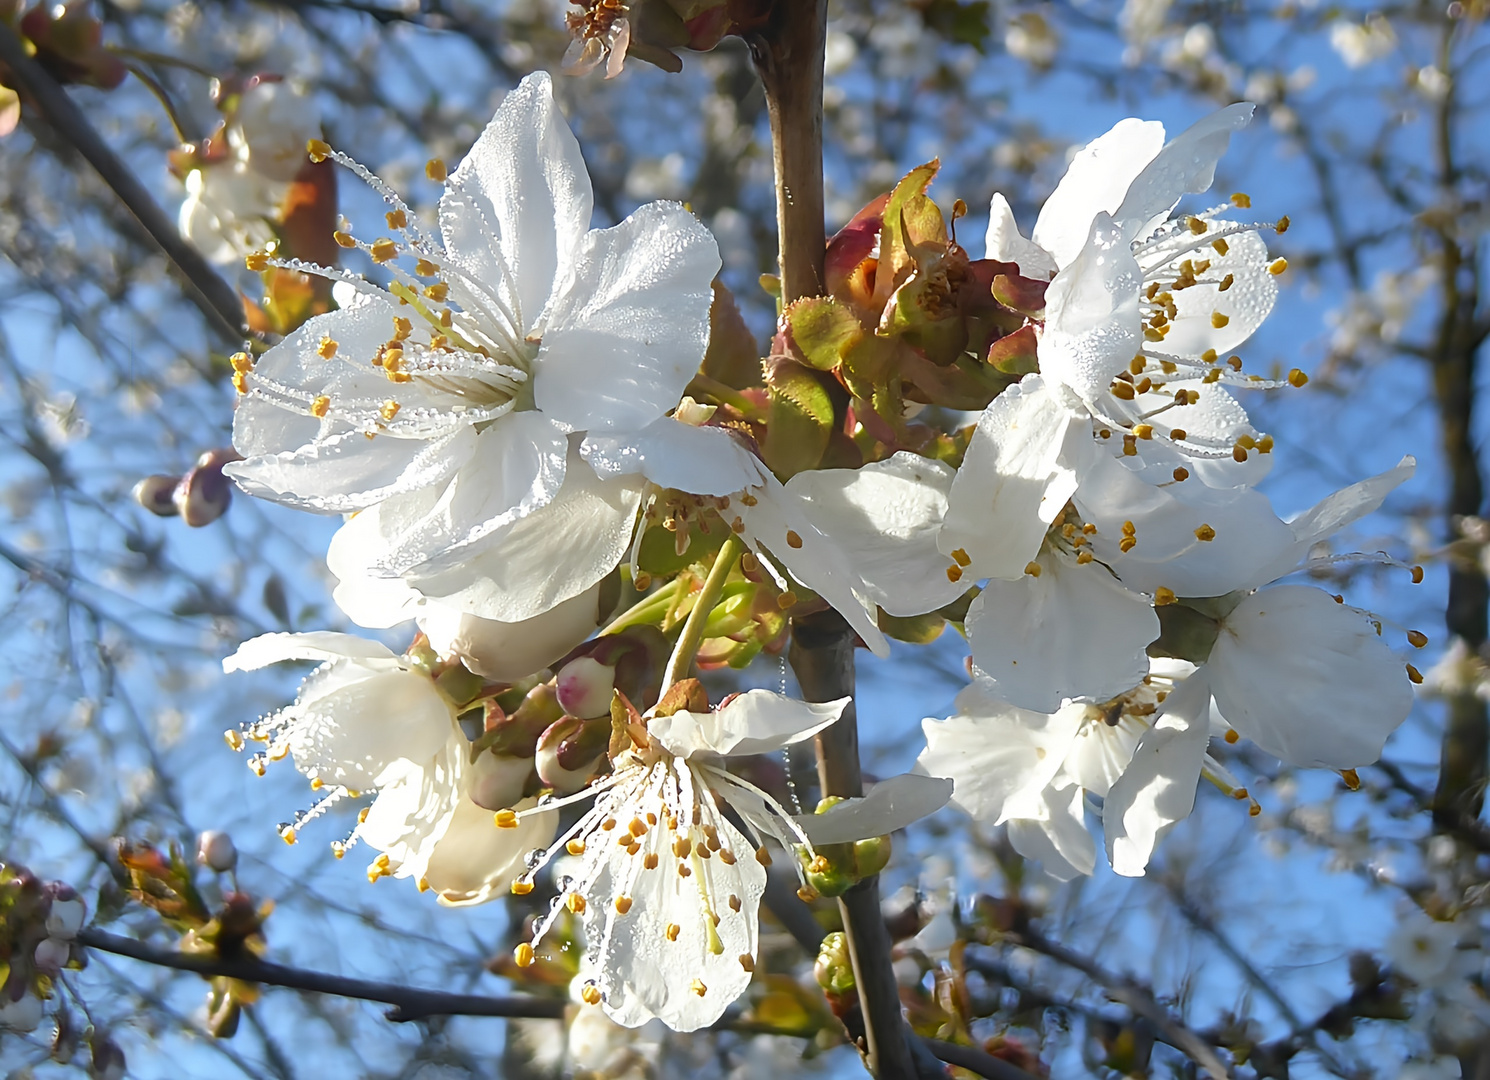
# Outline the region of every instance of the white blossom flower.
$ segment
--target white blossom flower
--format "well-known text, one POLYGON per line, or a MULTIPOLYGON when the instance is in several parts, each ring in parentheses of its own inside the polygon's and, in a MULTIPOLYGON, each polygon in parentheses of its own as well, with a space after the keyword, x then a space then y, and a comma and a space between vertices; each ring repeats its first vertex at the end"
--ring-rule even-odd
POLYGON ((1381 14, 1372 12, 1360 23, 1342 18, 1330 23, 1329 38, 1331 47, 1351 69, 1357 69, 1368 65, 1391 54, 1397 46, 1397 39, 1389 20, 1381 14))
POLYGON ((1461 954, 1459 948, 1460 928, 1454 923, 1432 919, 1416 911, 1397 926, 1386 944, 1386 956, 1392 968, 1420 986, 1430 988, 1444 986, 1467 977, 1467 954, 1461 954))
POLYGON ((534 813, 547 813, 568 801, 594 797, 594 804, 519 880, 525 883, 554 856, 565 851, 581 857, 574 877, 557 881, 562 895, 536 929, 532 944, 519 945, 518 962, 528 963, 557 917, 566 909, 583 917, 587 947, 583 971, 593 983, 585 999, 630 1028, 657 1017, 676 1031, 690 1031, 713 1023, 750 982, 757 950, 758 906, 766 884, 764 833, 788 844, 809 843, 800 827, 768 795, 720 767, 722 756, 770 752, 810 737, 836 720, 849 699, 814 706, 757 689, 727 700, 715 711, 696 714, 686 710, 627 726, 628 748, 613 754, 614 772, 574 797, 544 803, 534 811, 498 812, 498 821, 518 828, 534 813), (716 796, 738 809, 749 836, 742 834, 716 804, 716 796))
MULTIPOLYGON (((289 754, 323 798, 280 831, 292 843, 303 826, 344 799, 376 794, 351 836, 380 850, 369 869, 370 881, 384 876, 409 877, 448 905, 475 904, 491 898, 522 866, 523 854, 551 838, 558 816, 548 812, 529 815, 518 830, 497 829, 489 812, 472 799, 472 790, 483 789, 485 798, 518 804, 531 762, 520 773, 491 777, 503 767, 487 752, 472 760, 471 745, 456 720, 456 708, 423 667, 375 642, 348 635, 322 632, 303 634, 266 634, 248 641, 222 663, 226 672, 256 669, 286 660, 314 660, 323 662, 303 683, 294 704, 245 728, 249 738, 267 743, 265 754, 250 761, 257 771, 289 754)), ((337 841, 332 845, 339 858, 349 845, 337 841)), ((243 739, 230 732, 230 742, 241 747, 243 739)))
MULTIPOLYGON (((931 775, 954 780, 953 802, 979 821, 992 825, 1007 824, 1010 844, 1025 857, 1039 861, 1059 881, 1093 872, 1097 848, 1085 824, 1085 794, 1102 799, 1127 768, 1140 738, 1169 694, 1194 668, 1183 662, 1158 660, 1151 674, 1132 690, 1101 705, 1073 703, 1049 714, 1014 707, 996 696, 996 683, 979 678, 957 696, 954 715, 945 720, 923 720, 927 746, 918 759, 918 767, 931 775)), ((1207 758, 1206 767, 1220 781, 1237 789, 1219 763, 1207 758)))
POLYGON ((266 258, 263 263, 320 273, 353 285, 354 302, 311 320, 240 375, 245 395, 235 417, 235 445, 246 458, 229 472, 249 492, 316 512, 360 512, 343 527, 358 534, 348 549, 360 562, 358 578, 400 579, 420 594, 479 617, 513 623, 532 618, 587 590, 616 565, 630 540, 640 489, 625 478, 602 483, 578 453, 586 434, 620 438, 640 430, 675 406, 706 349, 712 280, 720 265, 716 244, 701 223, 678 204, 647 204, 614 228, 590 229, 592 193, 578 144, 556 107, 547 75, 531 75, 509 94, 465 161, 448 179, 440 204, 440 239, 430 236, 393 192, 345 156, 324 150, 371 182, 390 204, 389 229, 401 238, 357 244, 393 276, 387 290, 349 274, 266 258))

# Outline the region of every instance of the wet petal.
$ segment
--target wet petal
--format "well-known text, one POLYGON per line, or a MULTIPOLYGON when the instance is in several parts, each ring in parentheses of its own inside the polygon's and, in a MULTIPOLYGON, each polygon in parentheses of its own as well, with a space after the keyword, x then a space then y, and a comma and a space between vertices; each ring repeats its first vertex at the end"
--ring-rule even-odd
POLYGON ((846 843, 890 834, 906 827, 938 811, 949 802, 953 794, 954 782, 950 779, 913 773, 895 775, 871 786, 864 797, 845 801, 820 814, 800 814, 794 818, 814 845, 846 843))
POLYGON ((1219 110, 1198 121, 1164 146, 1135 178, 1113 217, 1123 223, 1125 240, 1141 239, 1166 216, 1184 194, 1204 192, 1211 187, 1217 162, 1226 151, 1232 133, 1248 125, 1256 108, 1251 103, 1238 103, 1219 110))
POLYGON ((320 631, 307 633, 273 633, 261 635, 242 643, 235 652, 223 660, 223 670, 228 673, 255 670, 279 662, 293 660, 309 660, 332 662, 348 659, 397 662, 397 657, 388 647, 379 642, 348 634, 320 631))
POLYGON ((1053 256, 1038 244, 1027 239, 1020 233, 1008 201, 1002 193, 995 193, 992 198, 989 223, 985 239, 985 258, 992 260, 1017 264, 1021 275, 1038 280, 1048 280, 1058 268, 1053 256))
POLYGON ((1087 243, 1051 283, 1046 295, 1046 318, 1037 347, 1040 370, 1047 380, 1064 384, 1089 403, 1106 391, 1114 377, 1125 369, 1143 344, 1139 298, 1142 276, 1117 223, 1103 213, 1093 222, 1087 243))
POLYGON ((697 753, 740 756, 773 752, 810 737, 837 720, 852 699, 848 697, 825 703, 809 703, 764 690, 756 689, 734 696, 716 710, 696 715, 685 710, 666 717, 653 717, 648 724, 648 731, 672 754, 685 758, 697 753))
POLYGON ((1026 858, 1039 861, 1047 874, 1059 881, 1068 881, 1078 876, 1091 875, 1095 868, 1096 850, 1095 843, 1085 824, 1083 789, 1078 785, 1072 784, 1060 789, 1048 788, 1044 790, 1045 814, 1038 819, 1021 818, 1009 821, 1008 835, 1011 846, 1026 858))

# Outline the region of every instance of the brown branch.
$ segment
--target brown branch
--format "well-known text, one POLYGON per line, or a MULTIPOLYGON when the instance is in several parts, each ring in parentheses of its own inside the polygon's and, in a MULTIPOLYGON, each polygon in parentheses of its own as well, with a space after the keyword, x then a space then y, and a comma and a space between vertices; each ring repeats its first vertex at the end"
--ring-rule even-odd
POLYGON ((0 62, 8 68, 17 87, 52 128, 87 160, 178 270, 187 296, 203 312, 212 328, 230 342, 242 341, 246 333, 242 304, 236 292, 196 250, 189 245, 143 185, 100 136, 65 90, 27 52, 19 36, 8 26, 0 22, 0 62))
POLYGON ((449 993, 344 977, 299 969, 247 957, 233 959, 185 954, 90 927, 79 932, 78 941, 88 947, 159 966, 209 976, 217 976, 311 992, 384 1003, 393 1007, 385 1014, 390 1021, 403 1022, 435 1016, 460 1015, 517 1018, 563 1018, 567 1003, 561 1000, 518 995, 488 996, 449 993))

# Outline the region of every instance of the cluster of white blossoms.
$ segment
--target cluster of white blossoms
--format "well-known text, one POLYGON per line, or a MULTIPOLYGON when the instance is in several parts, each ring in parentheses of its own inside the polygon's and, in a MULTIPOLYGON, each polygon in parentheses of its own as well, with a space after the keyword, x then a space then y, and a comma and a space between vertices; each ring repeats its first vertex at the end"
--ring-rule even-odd
POLYGON ((592 194, 577 142, 556 107, 547 76, 533 75, 512 91, 459 169, 428 168, 443 187, 436 232, 368 171, 316 140, 310 154, 351 168, 387 199, 388 237, 335 236, 382 267, 389 284, 260 253, 248 262, 332 277, 346 299, 257 358, 235 357, 237 463, 225 469, 247 492, 297 508, 346 516, 327 553, 341 610, 369 629, 416 620, 420 631, 404 655, 347 634, 271 634, 246 643, 224 665, 230 672, 290 660, 320 661, 294 704, 229 736, 266 744, 252 767, 290 755, 322 800, 280 830, 287 840, 342 800, 368 800, 349 839, 377 849, 368 877, 407 877, 451 905, 531 892, 551 862, 558 896, 514 957, 521 968, 544 956, 554 925, 572 916, 586 937, 580 997, 629 1027, 656 1017, 684 1032, 711 1024, 750 983, 772 844, 806 882, 837 868, 824 851, 894 832, 954 799, 1059 875, 1093 870, 1096 847, 1085 826, 1085 796, 1101 798, 1107 849, 1119 873, 1141 873, 1161 832, 1190 811, 1201 775, 1245 796, 1207 749, 1210 736, 1243 737, 1293 763, 1345 770, 1372 761, 1411 703, 1408 676, 1369 616, 1314 588, 1281 584, 1323 539, 1379 505, 1412 463, 1338 493, 1292 521, 1281 521, 1256 489, 1272 450, 1227 388, 1270 386, 1225 358, 1269 313, 1282 263, 1270 260, 1258 226, 1215 211, 1170 219, 1180 196, 1204 190, 1246 106, 1224 110, 1166 145, 1160 125, 1127 120, 1079 154, 1026 241, 996 198, 988 254, 1047 286, 1044 318, 1033 319, 1040 367, 987 405, 958 468, 902 449, 856 468, 802 469, 784 483, 762 461, 753 432, 687 395, 707 348, 718 247, 686 207, 653 202, 611 228, 591 229, 592 194), (795 815, 725 760, 780 751, 837 721, 848 700, 812 705, 758 689, 711 706, 689 671, 700 641, 776 620, 807 596, 840 612, 873 652, 887 653, 881 617, 918 617, 962 599, 979 584, 965 617, 975 678, 949 721, 926 721, 925 773, 892 778, 825 814, 795 815), (681 566, 704 535, 698 575, 654 587, 638 560, 664 524, 681 566), (641 599, 608 626, 607 588, 620 579, 641 599))

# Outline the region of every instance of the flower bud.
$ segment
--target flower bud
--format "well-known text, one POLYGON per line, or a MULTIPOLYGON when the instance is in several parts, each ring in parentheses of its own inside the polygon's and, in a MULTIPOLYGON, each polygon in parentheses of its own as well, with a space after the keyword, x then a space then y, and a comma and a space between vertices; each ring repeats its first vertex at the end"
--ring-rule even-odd
POLYGON ((159 517, 169 517, 176 516, 178 512, 174 499, 174 492, 180 478, 161 474, 153 474, 138 481, 132 492, 134 499, 144 508, 159 517))
POLYGON ((230 504, 232 485, 223 474, 222 463, 195 466, 181 478, 172 495, 178 513, 189 527, 202 527, 214 521, 224 513, 230 504))
POLYGON ((539 740, 534 760, 541 780, 562 795, 579 790, 593 773, 606 750, 611 732, 611 719, 607 716, 587 721, 570 716, 563 717, 545 730, 539 740))
POLYGON ((16 1001, 0 1006, 0 1029, 6 1029, 20 1033, 32 1032, 40 1024, 43 1014, 43 1008, 40 999, 28 994, 16 1001))
POLYGON ((476 805, 488 810, 495 811, 515 806, 522 797, 529 778, 534 770, 532 758, 501 755, 491 752, 482 752, 472 766, 473 772, 469 796, 476 805))
POLYGON ((235 845, 230 835, 219 830, 206 830, 199 834, 197 857, 198 862, 216 872, 227 872, 236 866, 237 854, 235 845))
POLYGON ((34 963, 40 971, 50 976, 55 976, 66 964, 70 957, 71 949, 68 942, 54 937, 48 937, 37 944, 33 956, 34 963))
POLYGON ((568 662, 559 672, 556 678, 556 688, 559 702, 568 715, 582 719, 590 719, 607 715, 615 683, 615 668, 601 663, 591 657, 583 656, 568 662))
POLYGON ((45 922, 48 935, 65 940, 71 940, 82 927, 86 913, 86 905, 70 886, 57 884, 45 922))
POLYGON ((824 937, 814 964, 814 977, 826 993, 840 995, 855 989, 855 984, 851 960, 845 934, 841 932, 831 932, 824 937))

